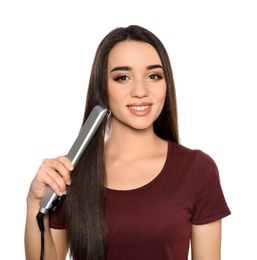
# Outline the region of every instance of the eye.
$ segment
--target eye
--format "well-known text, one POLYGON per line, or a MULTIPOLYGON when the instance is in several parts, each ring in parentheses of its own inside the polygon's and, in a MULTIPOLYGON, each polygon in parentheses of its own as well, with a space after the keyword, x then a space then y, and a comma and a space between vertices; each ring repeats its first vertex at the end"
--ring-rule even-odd
POLYGON ((118 76, 113 80, 118 81, 125 81, 129 80, 129 77, 126 75, 122 75, 118 76))
POLYGON ((164 77, 158 74, 152 74, 148 76, 149 79, 154 80, 162 79, 164 77))

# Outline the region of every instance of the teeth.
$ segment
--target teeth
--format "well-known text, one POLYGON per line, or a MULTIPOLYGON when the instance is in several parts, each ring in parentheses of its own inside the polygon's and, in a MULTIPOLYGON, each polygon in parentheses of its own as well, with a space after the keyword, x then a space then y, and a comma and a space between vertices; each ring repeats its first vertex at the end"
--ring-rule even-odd
POLYGON ((145 110, 149 108, 149 106, 131 106, 130 109, 134 110, 141 111, 145 110))

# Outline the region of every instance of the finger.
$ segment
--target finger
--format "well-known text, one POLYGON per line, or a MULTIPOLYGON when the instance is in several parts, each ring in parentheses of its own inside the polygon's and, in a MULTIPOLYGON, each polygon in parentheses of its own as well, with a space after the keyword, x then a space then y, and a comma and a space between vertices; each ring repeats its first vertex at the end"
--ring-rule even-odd
POLYGON ((61 157, 57 157, 56 160, 63 164, 69 172, 69 174, 68 174, 65 172, 63 172, 63 175, 62 175, 66 184, 66 185, 70 185, 71 183, 71 179, 70 172, 73 171, 74 167, 71 162, 68 158, 64 156, 59 156, 61 157))
POLYGON ((44 183, 48 186, 49 186, 60 196, 66 194, 66 184, 63 177, 53 168, 46 165, 47 164, 42 164, 39 169, 38 172, 38 177, 37 177, 39 182, 44 183))
POLYGON ((56 177, 56 173, 51 171, 51 170, 50 169, 53 169, 55 171, 61 176, 66 184, 66 185, 70 185, 71 184, 71 180, 70 173, 69 171, 73 169, 73 167, 71 163, 67 157, 62 156, 55 159, 45 159, 42 164, 42 166, 44 165, 47 167, 46 169, 48 173, 51 176, 52 173, 54 177, 55 175, 56 177))
POLYGON ((60 156, 55 159, 57 160, 63 164, 69 171, 72 171, 74 168, 70 160, 65 156, 60 156))

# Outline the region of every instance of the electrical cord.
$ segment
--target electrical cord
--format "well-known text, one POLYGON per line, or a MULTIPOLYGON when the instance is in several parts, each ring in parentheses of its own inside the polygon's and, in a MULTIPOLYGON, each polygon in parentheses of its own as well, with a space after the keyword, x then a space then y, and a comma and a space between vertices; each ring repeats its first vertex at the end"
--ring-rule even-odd
POLYGON ((43 219, 44 215, 41 211, 39 211, 36 217, 38 224, 41 234, 41 245, 40 260, 43 260, 44 256, 44 223, 43 219))
POLYGON ((63 197, 61 196, 59 196, 55 195, 57 196, 56 199, 53 200, 51 204, 51 207, 47 209, 43 207, 41 207, 36 217, 40 232, 41 232, 41 245, 40 260, 43 260, 44 256, 44 230, 45 232, 43 217, 44 219, 45 214, 51 209, 51 210, 55 211, 56 208, 60 203, 63 197))

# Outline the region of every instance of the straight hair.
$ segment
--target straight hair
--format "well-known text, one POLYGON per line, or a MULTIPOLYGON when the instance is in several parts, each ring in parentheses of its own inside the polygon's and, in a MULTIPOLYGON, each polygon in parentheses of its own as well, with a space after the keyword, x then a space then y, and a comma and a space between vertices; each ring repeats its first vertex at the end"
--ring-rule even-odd
MULTIPOLYGON (((105 216, 106 204, 106 177, 104 155, 104 140, 106 132, 108 128, 108 120, 105 119, 95 134, 72 174, 72 185, 67 187, 65 218, 70 254, 74 260, 106 260, 108 257, 108 248, 106 220, 105 216)), ((153 124, 154 131, 156 135, 163 139, 179 143, 176 94, 172 70, 170 60, 166 50, 162 42, 150 31, 138 25, 131 25, 127 27, 118 27, 108 33, 100 43, 96 51, 92 66, 88 87, 86 102, 82 124, 83 125, 94 106, 99 105, 109 108, 108 100, 107 77, 107 73, 108 57, 111 50, 117 43, 125 41, 136 41, 148 43, 154 47, 160 57, 163 67, 167 88, 165 102, 162 112, 153 124)))

